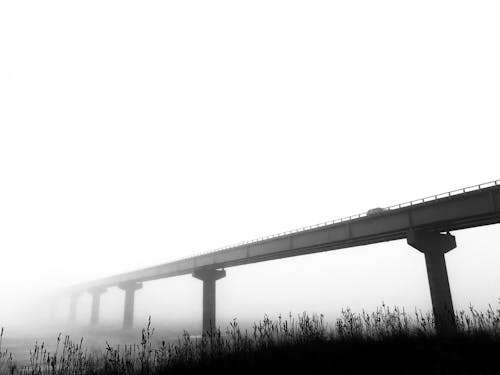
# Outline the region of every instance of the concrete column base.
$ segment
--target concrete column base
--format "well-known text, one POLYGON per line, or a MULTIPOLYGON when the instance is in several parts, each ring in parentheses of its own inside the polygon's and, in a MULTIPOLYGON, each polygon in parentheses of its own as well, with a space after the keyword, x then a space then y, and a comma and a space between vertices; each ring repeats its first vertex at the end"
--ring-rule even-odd
POLYGON ((436 332, 441 335, 446 335, 456 333, 456 324, 455 317, 445 259, 444 254, 456 247, 456 238, 450 234, 441 234, 436 232, 420 231, 412 231, 408 233, 407 240, 409 245, 422 252, 425 256, 430 291, 434 315, 436 332))
POLYGON ((204 334, 211 333, 216 327, 216 281, 226 276, 226 270, 206 269, 198 269, 191 276, 203 281, 203 308, 202 333, 204 334))

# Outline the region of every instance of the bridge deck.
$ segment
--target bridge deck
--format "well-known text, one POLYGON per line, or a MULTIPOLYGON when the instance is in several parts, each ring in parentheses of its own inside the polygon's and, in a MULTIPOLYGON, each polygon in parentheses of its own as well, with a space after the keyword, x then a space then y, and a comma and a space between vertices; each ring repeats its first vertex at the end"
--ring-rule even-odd
POLYGON ((406 238, 408 231, 412 229, 418 230, 423 229, 444 232, 492 224, 500 222, 500 181, 493 182, 425 198, 389 207, 383 212, 372 215, 362 214, 250 241, 203 254, 155 266, 100 279, 71 287, 72 291, 85 290, 95 287, 110 287, 126 282, 141 282, 192 273, 194 270, 205 267, 214 268, 222 268, 313 253, 406 238))

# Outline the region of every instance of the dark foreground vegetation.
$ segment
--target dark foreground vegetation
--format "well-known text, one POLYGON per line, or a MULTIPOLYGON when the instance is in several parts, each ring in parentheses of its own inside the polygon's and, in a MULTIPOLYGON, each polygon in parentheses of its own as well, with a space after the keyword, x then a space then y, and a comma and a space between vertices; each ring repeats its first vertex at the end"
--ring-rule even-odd
POLYGON ((107 345, 104 351, 91 351, 85 347, 83 340, 74 343, 69 337, 58 338, 57 350, 49 353, 44 344, 36 344, 30 354, 29 365, 19 367, 6 349, 2 349, 0 356, 0 372, 8 374, 177 374, 215 373, 222 375, 305 372, 341 374, 500 374, 500 309, 489 308, 486 312, 480 312, 471 307, 469 311, 457 313, 458 333, 451 337, 437 337, 434 332, 432 315, 416 312, 410 315, 403 310, 383 306, 372 313, 353 313, 348 309, 342 311, 341 317, 331 326, 324 322, 323 316, 306 315, 282 317, 272 320, 266 317, 254 325, 250 331, 242 330, 234 320, 225 331, 216 330, 210 335, 194 339, 186 332, 173 344, 162 341, 154 343, 150 322, 142 331, 142 336, 137 344, 122 346, 107 345))

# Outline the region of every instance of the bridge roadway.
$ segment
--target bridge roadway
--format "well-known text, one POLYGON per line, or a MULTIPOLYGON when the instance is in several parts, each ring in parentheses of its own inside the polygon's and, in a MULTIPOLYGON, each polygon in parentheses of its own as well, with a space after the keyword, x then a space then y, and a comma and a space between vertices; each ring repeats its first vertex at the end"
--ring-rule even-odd
POLYGON ((93 301, 91 321, 96 324, 98 320, 99 308, 99 296, 109 287, 117 286, 125 290, 126 298, 124 320, 124 327, 131 327, 133 319, 133 296, 135 291, 141 288, 143 282, 187 274, 191 274, 203 281, 203 332, 215 324, 215 280, 225 276, 225 268, 270 260, 407 238, 409 244, 424 253, 426 262, 437 329, 442 332, 448 332, 454 328, 454 321, 450 312, 453 308, 444 258, 444 253, 455 247, 455 238, 448 232, 480 226, 500 223, 500 180, 421 199, 389 207, 374 214, 364 213, 305 228, 250 241, 192 257, 120 274, 72 286, 66 292, 73 296, 71 306, 70 319, 74 319, 74 312, 77 296, 83 292, 87 291, 93 294, 93 301))

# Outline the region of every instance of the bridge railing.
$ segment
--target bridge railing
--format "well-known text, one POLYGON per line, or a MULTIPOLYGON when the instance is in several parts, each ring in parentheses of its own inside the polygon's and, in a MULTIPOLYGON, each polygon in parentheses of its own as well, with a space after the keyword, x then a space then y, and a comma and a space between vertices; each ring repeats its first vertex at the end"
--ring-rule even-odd
MULTIPOLYGON (((199 253, 177 260, 184 260, 194 258, 202 255, 206 255, 219 252, 233 248, 263 241, 296 233, 331 225, 345 222, 368 216, 367 212, 348 216, 296 229, 290 230, 275 234, 269 235, 254 239, 237 243, 231 245, 220 247, 214 250, 199 253)), ((472 191, 484 189, 496 186, 500 186, 500 180, 495 180, 489 182, 471 186, 439 194, 433 195, 423 198, 387 207, 383 209, 391 211, 421 204, 431 201, 448 198, 454 196, 464 194, 472 191)))

